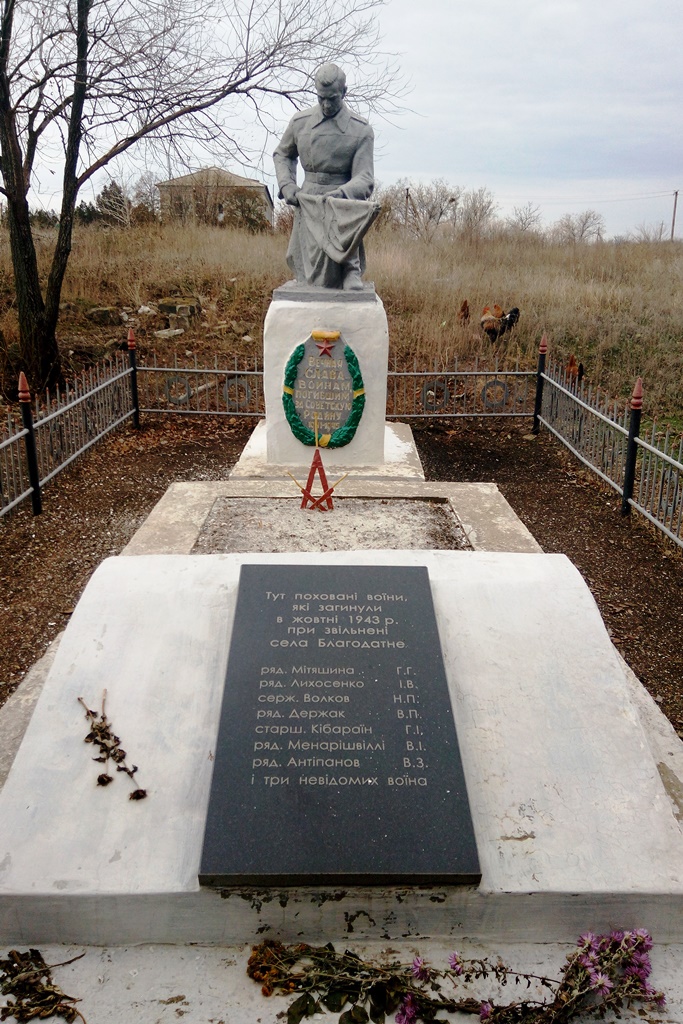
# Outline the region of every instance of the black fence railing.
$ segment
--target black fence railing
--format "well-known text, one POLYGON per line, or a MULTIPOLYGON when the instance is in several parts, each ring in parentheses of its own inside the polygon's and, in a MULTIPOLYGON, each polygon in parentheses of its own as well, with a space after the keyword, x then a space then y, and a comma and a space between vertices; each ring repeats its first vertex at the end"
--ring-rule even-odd
POLYGON ((648 439, 637 436, 635 440, 637 451, 634 487, 627 499, 631 507, 635 509, 657 528, 678 545, 683 546, 683 438, 666 430, 662 436, 653 423, 648 439))
POLYGON ((41 486, 49 481, 95 443, 132 417, 134 413, 131 391, 132 368, 119 358, 114 361, 87 373, 62 395, 58 393, 51 399, 48 393, 47 407, 38 410, 34 418, 34 429, 38 468, 41 486))
POLYGON ((621 493, 623 489, 628 435, 628 410, 598 393, 594 395, 589 387, 586 392, 582 389, 577 390, 562 368, 553 366, 542 378, 548 386, 544 391, 542 409, 539 420, 549 430, 585 465, 590 468, 605 482, 621 493))
POLYGON ((389 371, 387 385, 387 418, 391 419, 487 417, 529 417, 533 411, 536 375, 533 371, 521 370, 518 363, 512 368, 504 368, 495 363, 493 367, 480 366, 477 359, 473 366, 459 367, 457 359, 452 369, 435 366, 430 370, 418 370, 416 364, 412 371, 398 370, 389 371))
POLYGON ((0 516, 9 512, 32 495, 33 491, 28 472, 26 439, 29 432, 26 428, 18 426, 9 415, 0 429, 0 516))
POLYGON ((158 365, 155 356, 152 364, 137 367, 139 409, 141 413, 171 413, 187 415, 215 415, 247 417, 262 417, 266 414, 263 387, 263 371, 255 360, 253 364, 241 363, 235 356, 233 368, 219 367, 217 357, 213 367, 199 367, 195 357, 193 364, 185 365, 175 360, 172 367, 158 365))
POLYGON ((621 512, 626 516, 633 508, 677 545, 683 548, 683 438, 669 429, 662 431, 653 423, 647 440, 640 435, 643 395, 641 379, 637 381, 629 404, 615 402, 601 393, 579 383, 575 375, 558 365, 545 366, 545 347, 542 342, 539 358, 537 395, 534 430, 541 424, 551 431, 578 459, 621 495, 621 512))
POLYGON ((71 384, 63 393, 46 393, 42 402, 37 399, 33 407, 24 374, 20 375, 19 394, 21 425, 9 415, 0 442, 0 516, 9 512, 27 498, 31 498, 34 515, 41 511, 41 488, 99 440, 128 420, 135 418, 134 395, 135 354, 132 348, 127 358, 119 354, 112 360, 85 373, 71 384))
MULTIPOLYGON (((683 547, 683 439, 668 430, 663 434, 653 423, 647 440, 639 436, 643 389, 638 380, 629 408, 580 383, 575 368, 547 365, 547 341, 543 337, 536 371, 498 366, 434 367, 430 370, 389 370, 386 414, 389 419, 497 417, 533 417, 533 432, 544 426, 621 497, 624 515, 634 509, 675 543, 683 547)), ((86 374, 62 395, 50 395, 32 411, 27 391, 20 388, 21 425, 9 416, 0 429, 0 517, 31 497, 34 513, 41 511, 40 488, 101 438, 130 419, 138 427, 141 414, 215 415, 256 418, 265 416, 263 371, 257 363, 240 363, 236 357, 231 367, 187 365, 174 361, 174 366, 136 365, 134 337, 129 336, 129 352, 86 374)))

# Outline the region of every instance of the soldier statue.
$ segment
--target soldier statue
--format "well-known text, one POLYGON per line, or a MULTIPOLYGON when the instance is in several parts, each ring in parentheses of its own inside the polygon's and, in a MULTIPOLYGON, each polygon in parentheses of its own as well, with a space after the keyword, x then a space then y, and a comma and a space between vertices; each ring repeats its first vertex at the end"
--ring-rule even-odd
POLYGON ((358 291, 363 289, 361 275, 366 267, 362 239, 379 211, 379 205, 368 200, 374 189, 373 152, 374 134, 367 121, 347 107, 344 101, 347 89, 344 72, 334 64, 323 64, 315 73, 315 87, 318 99, 317 105, 294 114, 274 154, 274 160, 280 198, 295 208, 294 223, 286 259, 298 283, 316 287, 358 291), (301 163, 305 175, 302 187, 297 184, 297 162, 301 163))

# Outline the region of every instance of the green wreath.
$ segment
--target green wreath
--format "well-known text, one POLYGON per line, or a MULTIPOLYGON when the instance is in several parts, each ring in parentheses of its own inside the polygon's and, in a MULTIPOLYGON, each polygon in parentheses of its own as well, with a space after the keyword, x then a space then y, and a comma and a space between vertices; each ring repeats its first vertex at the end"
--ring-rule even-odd
MULTIPOLYGON (((319 447, 338 448, 347 445, 353 438, 363 413, 365 402, 365 392, 363 379, 356 355, 347 344, 343 350, 353 387, 353 399, 350 413, 345 423, 332 433, 317 436, 319 447)), ((309 446, 316 445, 315 432, 305 425, 297 412, 294 401, 294 385, 297 378, 299 365, 305 355, 305 342, 294 350, 287 363, 285 370, 283 390, 283 403, 286 419, 294 435, 304 444, 309 446)))

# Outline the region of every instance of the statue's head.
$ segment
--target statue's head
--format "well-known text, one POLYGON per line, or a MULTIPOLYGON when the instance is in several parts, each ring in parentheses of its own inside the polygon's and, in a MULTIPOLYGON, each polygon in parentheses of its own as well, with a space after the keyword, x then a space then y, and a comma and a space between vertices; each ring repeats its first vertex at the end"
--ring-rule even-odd
POLYGON ((345 74, 337 65, 330 63, 320 65, 315 74, 314 79, 317 97, 324 118, 330 118, 335 116, 341 108, 347 91, 345 74))

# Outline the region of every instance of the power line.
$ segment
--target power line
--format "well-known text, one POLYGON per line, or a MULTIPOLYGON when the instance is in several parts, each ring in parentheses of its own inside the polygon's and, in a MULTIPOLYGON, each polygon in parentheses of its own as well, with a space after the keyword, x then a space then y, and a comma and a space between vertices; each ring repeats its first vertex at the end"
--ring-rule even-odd
POLYGON ((528 193, 523 195, 512 195, 496 192, 496 198, 505 201, 517 201, 526 200, 547 205, 553 205, 569 203, 613 203, 639 201, 648 199, 667 198, 673 195, 673 189, 660 192, 631 194, 607 198, 603 197, 577 196, 555 196, 547 198, 537 196, 530 199, 528 193))

